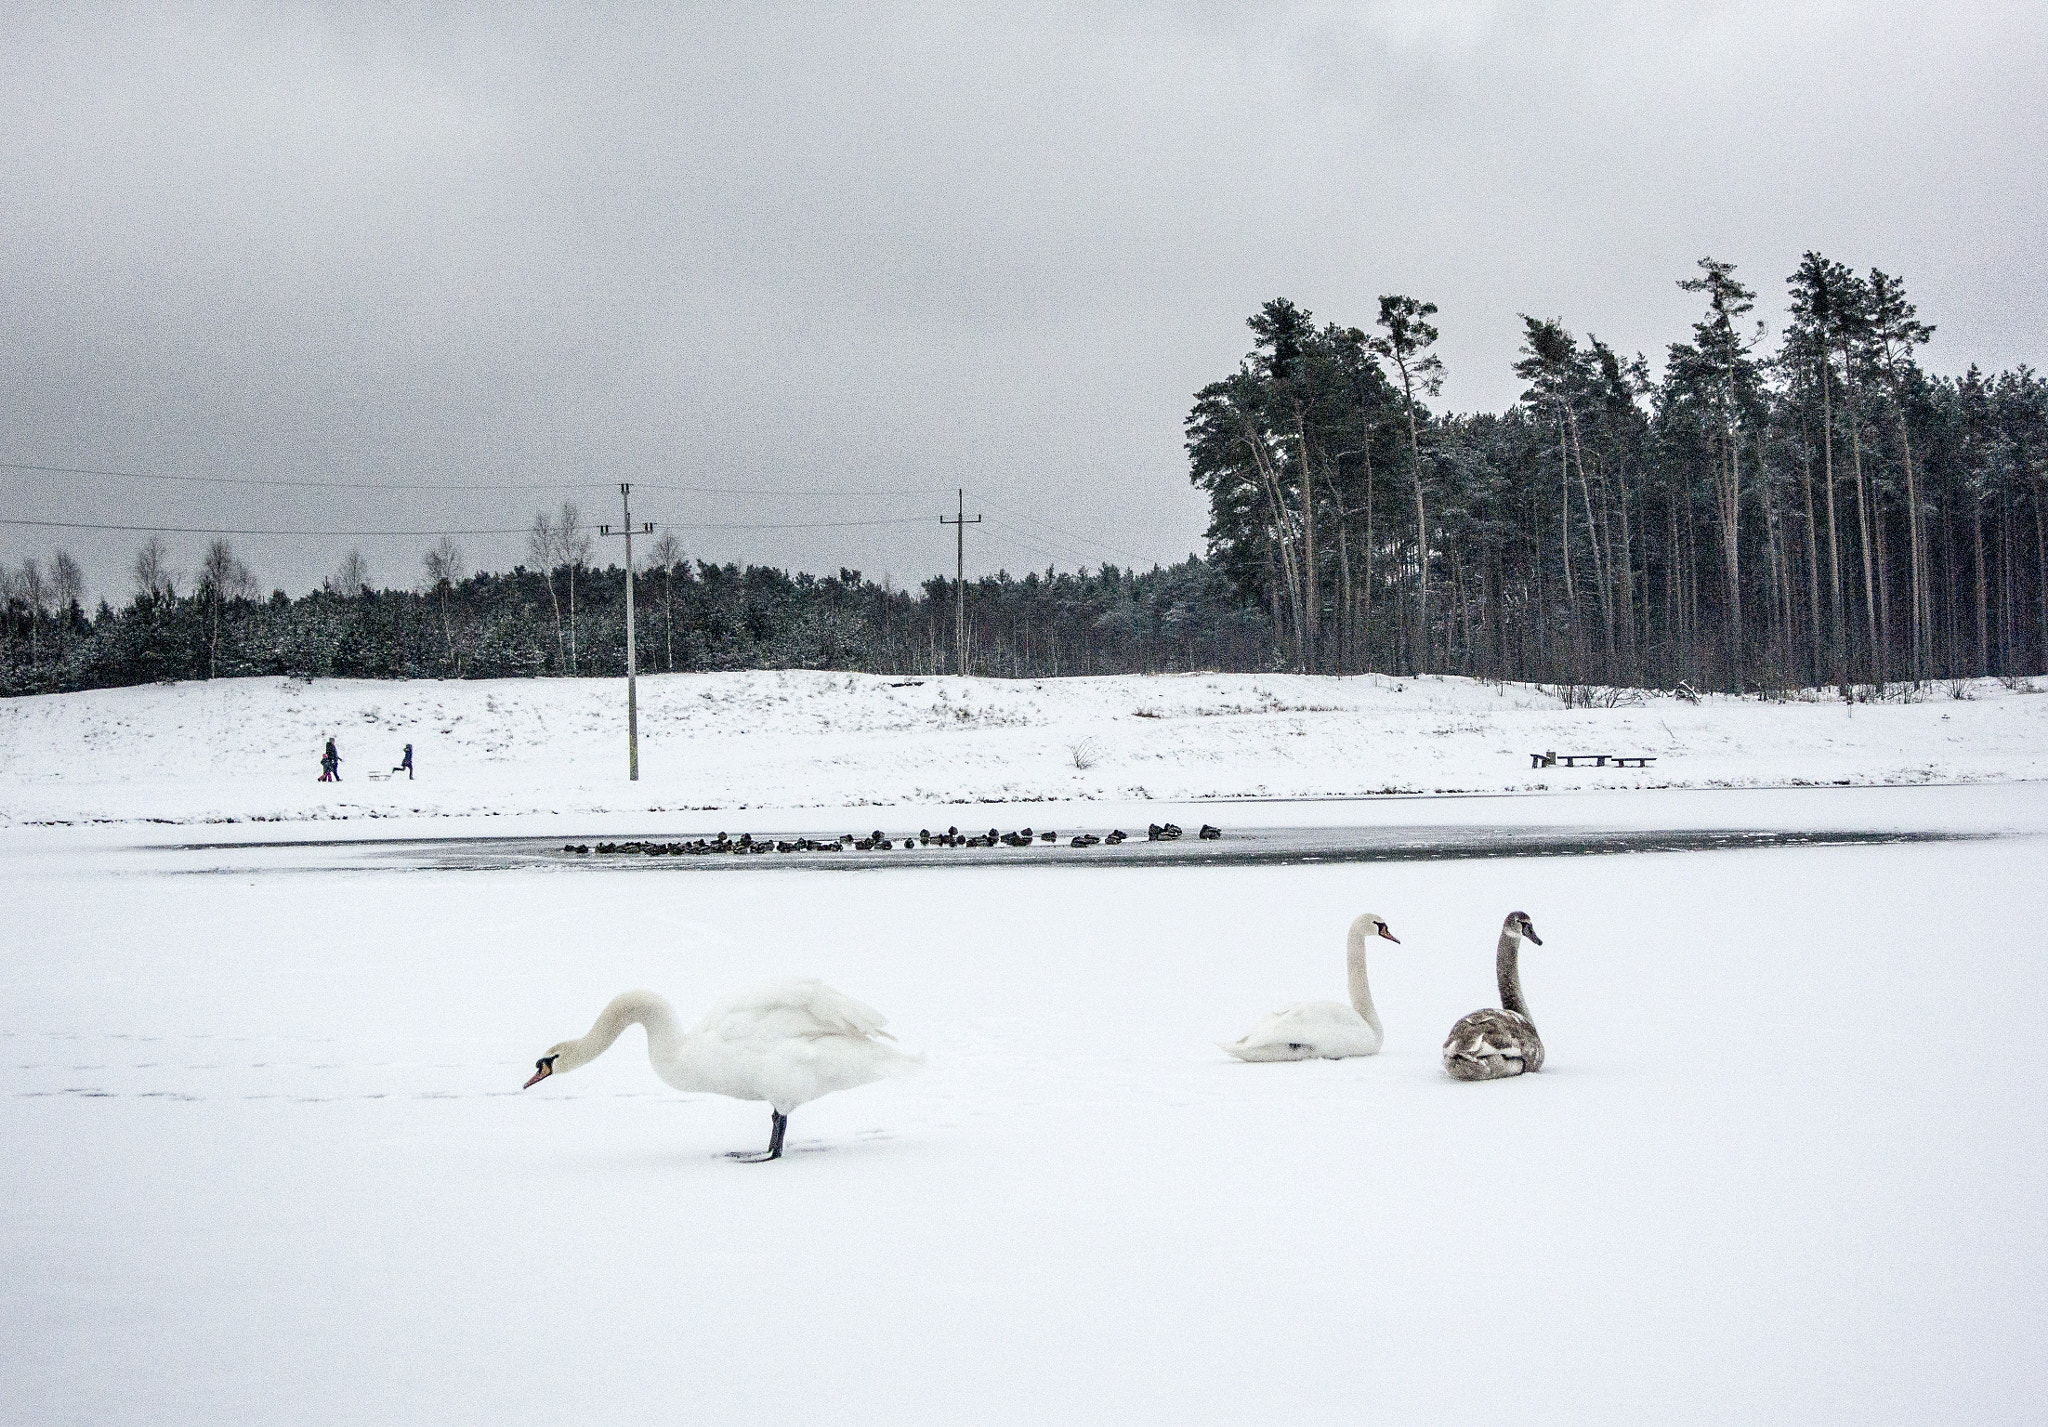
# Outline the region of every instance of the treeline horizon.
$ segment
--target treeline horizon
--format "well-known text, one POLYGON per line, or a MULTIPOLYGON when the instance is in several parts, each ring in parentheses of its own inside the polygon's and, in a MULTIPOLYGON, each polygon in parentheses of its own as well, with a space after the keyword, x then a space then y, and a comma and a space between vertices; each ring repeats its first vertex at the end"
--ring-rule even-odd
MULTIPOLYGON (((1808 253, 1787 281, 1786 321, 1775 352, 1734 265, 1707 258, 1680 284, 1703 302, 1688 340, 1669 343, 1662 372, 1552 318, 1523 317, 1522 398, 1503 412, 1435 413, 1427 403, 1441 388, 1433 304, 1407 295, 1382 296, 1373 332, 1326 321, 1279 297, 1247 320, 1254 342, 1235 372, 1200 390, 1184 426, 1191 482, 1209 498, 1208 553, 1154 569, 996 574, 967 582, 968 672, 1009 678, 1189 670, 1438 673, 1538 682, 1751 691, 2042 672, 2048 667, 2048 387, 2031 369, 1930 376, 1915 357, 1930 336, 1897 277, 1808 253)), ((573 505, 534 516, 526 564, 471 575, 450 538, 426 553, 415 588, 373 590, 354 550, 317 592, 260 598, 255 577, 225 539, 215 539, 185 591, 156 536, 134 558, 129 602, 84 612, 80 568, 66 553, 0 570, 0 694, 254 674, 404 678, 619 675, 625 667, 624 570, 590 565, 594 544, 573 505)), ((848 569, 823 578, 768 566, 690 561, 665 532, 635 575, 642 671, 799 667, 904 674, 958 673, 950 639, 957 584, 940 576, 903 590, 848 569)))
MULTIPOLYGON (((623 675, 626 657, 625 571, 566 561, 549 571, 461 572, 461 552, 446 540, 427 555, 419 587, 381 590, 360 582, 361 560, 352 553, 322 589, 294 598, 277 589, 265 599, 227 541, 216 540, 192 588, 181 593, 153 539, 135 560, 137 590, 121 609, 104 600, 90 616, 75 598, 37 613, 17 590, 8 601, 0 655, 0 694, 12 695, 217 677, 479 678, 623 675)), ((824 578, 767 566, 692 562, 670 550, 669 562, 635 567, 637 665, 641 673, 806 667, 900 675, 953 672, 954 580, 934 577, 914 591, 875 582, 848 568, 824 578)), ((976 674, 1016 677, 1270 667, 1273 640, 1265 619, 1204 558, 1136 573, 1108 564, 1092 572, 1005 572, 966 581, 970 667, 976 674)))

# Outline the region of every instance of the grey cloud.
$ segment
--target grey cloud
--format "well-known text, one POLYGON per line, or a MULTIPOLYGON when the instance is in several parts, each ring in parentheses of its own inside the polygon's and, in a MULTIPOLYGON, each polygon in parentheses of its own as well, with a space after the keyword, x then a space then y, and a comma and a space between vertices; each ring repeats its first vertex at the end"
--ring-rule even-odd
MULTIPOLYGON (((1028 517, 975 531, 975 568, 1176 557, 1200 546, 1205 515, 1183 472, 1179 425, 1194 387, 1230 369, 1246 345, 1243 316, 1283 292, 1329 319, 1368 324, 1381 291, 1412 291, 1439 303, 1454 406, 1511 402, 1516 311, 1550 314, 1653 357, 1694 315, 1674 283, 1706 251, 1738 261, 1769 309, 1802 248, 1904 272, 1938 336, 1932 364, 2040 362, 2044 324, 2040 82, 2048 24, 2037 7, 1785 4, 1588 7, 1499 4, 997 10, 761 7, 448 12, 441 7, 13 12, 0 69, 1 297, 0 404, 6 459, 177 473, 436 481, 678 481, 827 492, 777 498, 646 495, 653 519, 765 521, 937 514, 955 483, 1028 517), (930 497, 829 495, 909 486, 930 497)), ((415 528, 519 525, 550 496, 321 493, 95 482, 0 472, 0 500, 19 515, 181 525, 415 528)), ((691 553, 916 578, 949 564, 949 541, 929 526, 684 535, 691 553)), ((95 586, 118 596, 134 538, 7 531, 0 555, 75 549, 95 586)), ((241 541, 265 582, 303 589, 335 562, 346 540, 241 541)), ((409 583, 428 540, 363 541, 381 580, 409 583)), ((510 564, 521 541, 473 539, 472 562, 510 564)), ((602 519, 612 502, 602 487, 579 497, 602 519)), ((189 566, 200 539, 172 539, 189 566)))

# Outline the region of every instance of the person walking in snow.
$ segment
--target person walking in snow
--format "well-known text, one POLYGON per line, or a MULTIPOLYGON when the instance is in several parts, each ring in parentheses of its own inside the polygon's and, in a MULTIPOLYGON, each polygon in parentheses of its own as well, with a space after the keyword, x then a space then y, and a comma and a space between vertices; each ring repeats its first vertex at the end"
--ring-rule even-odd
POLYGON ((414 774, 413 755, 413 746, 408 742, 404 747, 403 757, 400 764, 393 769, 393 773, 400 771, 406 771, 409 780, 413 779, 414 774))
POLYGON ((326 740, 325 749, 321 760, 323 772, 320 781, 340 782, 338 768, 341 760, 334 740, 331 736, 326 740))

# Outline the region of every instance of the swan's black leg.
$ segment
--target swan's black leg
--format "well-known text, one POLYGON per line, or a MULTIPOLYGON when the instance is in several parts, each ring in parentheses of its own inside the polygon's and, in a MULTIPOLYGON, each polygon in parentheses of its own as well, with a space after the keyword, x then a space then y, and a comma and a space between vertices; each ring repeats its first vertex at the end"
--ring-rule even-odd
POLYGON ((761 1153, 733 1152, 728 1157, 751 1163, 765 1162, 782 1157, 784 1139, 787 1123, 787 1115, 771 1110, 772 1118, 771 1140, 768 1150, 761 1153))

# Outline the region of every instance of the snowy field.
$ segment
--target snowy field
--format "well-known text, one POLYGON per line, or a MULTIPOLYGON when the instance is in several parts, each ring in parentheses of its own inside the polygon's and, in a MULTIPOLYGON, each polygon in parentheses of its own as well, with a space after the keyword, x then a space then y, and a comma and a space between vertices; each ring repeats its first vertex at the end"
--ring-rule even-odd
MULTIPOLYGON (((0 830, 9 932, 0 942, 1 1418, 18 1423, 1237 1423, 2042 1422, 2048 1355, 2038 1328, 2048 1276, 2048 1069, 2025 1007, 2044 1001, 2048 801, 2037 784, 1978 787, 1689 791, 1240 806, 1231 834, 1263 828, 1777 829, 1978 834, 1909 844, 1251 866, 794 867, 771 859, 442 867, 425 847, 176 847, 228 829, 45 828, 0 830), (815 974, 881 1008, 927 1069, 800 1108, 783 1162, 755 1167, 721 1157, 766 1142, 763 1107, 668 1091, 649 1071, 638 1031, 589 1068, 520 1092, 533 1060, 627 986, 655 987, 689 1016, 723 992, 781 974, 815 974), (1282 1002, 1343 995, 1342 930, 1359 910, 1379 911, 1404 940, 1372 955, 1387 1050, 1349 1062, 1246 1066, 1214 1047, 1282 1002), (1523 975, 1551 1060, 1540 1075, 1492 1085, 1449 1082, 1436 1051, 1456 1017, 1491 1000, 1494 932, 1519 907, 1542 932, 1523 975)), ((809 827, 860 827, 872 810, 817 813, 809 827)), ((1111 809, 1053 805, 1036 820, 1088 821, 1111 809)))
POLYGON ((0 1421, 29 1424, 1078 1423, 1906 1423, 2047 1421, 2048 1073, 2027 1008, 2047 998, 2048 701, 1985 684, 1913 705, 1674 703, 1569 711, 1541 691, 1446 681, 1199 678, 1006 685, 760 674, 649 680, 642 784, 621 777, 616 684, 200 684, 0 703, 0 1275, 0 1421), (926 1069, 799 1108, 784 1161, 745 1166, 722 1155, 766 1144, 765 1107, 667 1090, 634 1031, 594 1065, 521 1092, 535 1058, 635 985, 665 993, 688 1020, 730 990, 812 974, 880 1008, 926 1069), (1107 863, 1011 848, 948 864, 918 853, 699 859, 562 855, 564 838, 913 831, 920 826, 1138 827, 1169 818, 1226 832, 1107 863), (1371 954, 1387 1048, 1366 1060, 1246 1066, 1215 1047, 1282 1003, 1344 995, 1343 929, 1370 909, 1403 939, 1371 954), (1510 909, 1534 918, 1523 979, 1551 1058, 1541 1075, 1477 1086, 1448 1080, 1437 1052, 1453 1020, 1493 1000, 1493 938, 1510 909), (420 781, 313 783, 309 765, 331 730, 356 774, 416 743, 420 781), (1656 754, 1651 773, 1527 768, 1539 747, 1656 754))
POLYGON ((1696 705, 1654 693, 1617 708, 1570 708, 1540 688, 1465 680, 1224 675, 1013 681, 774 672, 652 676, 641 681, 642 781, 626 782, 623 680, 468 681, 229 680, 0 700, 0 824, 148 820, 182 822, 672 812, 717 809, 1079 800, 1097 802, 1655 787, 1856 785, 2048 777, 2048 695, 2008 690, 1993 680, 1925 687, 1916 703, 1765 702, 1711 696, 1696 705), (1530 752, 1653 756, 1648 768, 1530 768, 1530 752), (318 751, 333 735, 345 760, 341 785, 317 782, 318 751), (417 780, 388 779, 405 743, 416 745, 417 780))

